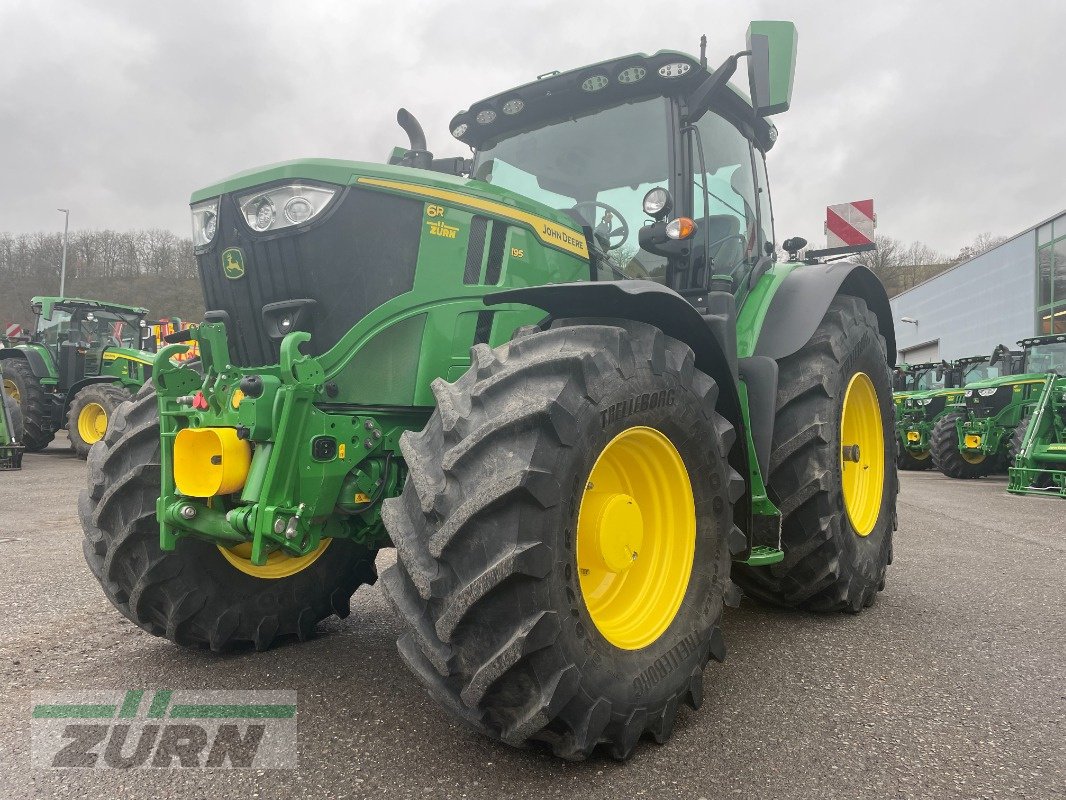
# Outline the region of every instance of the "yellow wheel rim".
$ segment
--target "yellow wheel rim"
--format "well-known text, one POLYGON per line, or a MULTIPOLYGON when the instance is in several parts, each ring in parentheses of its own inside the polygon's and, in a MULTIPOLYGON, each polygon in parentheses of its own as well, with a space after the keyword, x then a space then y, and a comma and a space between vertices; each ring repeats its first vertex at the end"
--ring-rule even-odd
POLYGON ((962 451, 960 451, 960 454, 965 461, 974 465, 983 463, 986 458, 986 454, 982 453, 973 453, 962 451))
POLYGON ((3 388, 4 392, 17 402, 21 401, 20 393, 17 384, 12 380, 8 378, 4 378, 3 383, 3 388))
POLYGON ((277 551, 272 552, 263 566, 257 566, 251 562, 251 543, 244 543, 229 548, 218 546, 219 551, 230 564, 240 571, 257 578, 268 579, 278 579, 291 576, 307 568, 317 560, 327 548, 331 540, 327 538, 322 540, 316 549, 306 555, 296 557, 277 551))
POLYGON ((694 561, 696 522, 693 494, 690 479, 682 458, 670 440, 658 430, 642 426, 627 429, 612 439, 599 455, 589 475, 579 508, 576 548, 576 559, 582 598, 593 623, 606 640, 619 649, 636 650, 652 644, 667 630, 678 612, 687 589, 694 561))
POLYGON ((867 373, 858 372, 852 376, 844 396, 841 421, 841 453, 840 457, 843 495, 846 510, 853 528, 860 537, 870 535, 879 516, 885 475, 883 430, 881 412, 875 388, 867 373))
POLYGON ((79 413, 77 423, 79 435, 86 444, 92 444, 102 439, 106 432, 108 419, 107 412, 101 404, 91 402, 86 404, 79 413))
POLYGON ((923 461, 931 457, 931 451, 924 451, 920 453, 916 453, 908 451, 913 459, 920 461, 923 461))

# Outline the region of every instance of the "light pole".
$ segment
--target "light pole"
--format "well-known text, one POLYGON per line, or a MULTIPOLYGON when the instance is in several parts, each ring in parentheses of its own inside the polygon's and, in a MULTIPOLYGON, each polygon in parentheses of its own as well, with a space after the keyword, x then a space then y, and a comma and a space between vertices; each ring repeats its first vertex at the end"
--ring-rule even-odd
POLYGON ((62 244, 61 279, 59 293, 60 297, 64 296, 65 284, 65 274, 67 251, 67 237, 69 225, 69 209, 56 209, 65 214, 65 220, 62 244))

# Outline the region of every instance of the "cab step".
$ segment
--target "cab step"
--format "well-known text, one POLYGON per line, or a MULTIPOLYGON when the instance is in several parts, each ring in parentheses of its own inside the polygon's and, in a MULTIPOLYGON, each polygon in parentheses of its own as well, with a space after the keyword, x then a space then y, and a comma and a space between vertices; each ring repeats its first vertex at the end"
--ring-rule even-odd
POLYGON ((750 554, 747 560, 741 562, 753 567, 766 566, 781 562, 784 558, 784 551, 779 549, 767 546, 756 546, 751 549, 750 554))

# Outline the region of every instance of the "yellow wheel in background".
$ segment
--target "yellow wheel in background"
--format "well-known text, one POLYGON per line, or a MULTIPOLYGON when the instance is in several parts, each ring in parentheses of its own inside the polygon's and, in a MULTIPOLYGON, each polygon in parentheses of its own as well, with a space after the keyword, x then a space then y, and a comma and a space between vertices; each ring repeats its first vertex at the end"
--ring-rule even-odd
POLYGON ((251 543, 245 543, 228 548, 219 546, 219 550, 227 561, 238 570, 254 577, 264 579, 277 579, 289 577, 305 569, 315 562, 325 551, 332 540, 327 538, 322 540, 317 548, 304 556, 295 557, 278 551, 271 552, 263 566, 257 566, 251 562, 251 543))
POLYGON ((965 451, 960 451, 960 455, 967 463, 976 465, 983 463, 986 459, 986 455, 983 453, 972 453, 965 451))
POLYGON ((85 443, 91 445, 103 438, 107 430, 108 415, 106 409, 98 403, 91 402, 84 405, 78 415, 77 424, 79 433, 85 443))
POLYGON ((688 587, 695 551, 696 520, 692 487, 685 464, 672 442, 660 431, 647 427, 632 427, 616 435, 601 452, 590 473, 579 509, 576 554, 582 598, 593 622, 605 639, 619 649, 636 650, 652 644, 667 630, 677 614, 688 587))
POLYGON ((873 382, 866 373, 858 372, 851 377, 844 396, 841 420, 841 451, 840 460, 843 495, 847 514, 856 533, 860 536, 869 536, 878 518, 883 494, 885 472, 884 461, 884 444, 881 412, 873 382))
POLYGON ((4 378, 3 383, 3 391, 17 402, 21 402, 21 396, 17 384, 12 380, 8 378, 4 378))

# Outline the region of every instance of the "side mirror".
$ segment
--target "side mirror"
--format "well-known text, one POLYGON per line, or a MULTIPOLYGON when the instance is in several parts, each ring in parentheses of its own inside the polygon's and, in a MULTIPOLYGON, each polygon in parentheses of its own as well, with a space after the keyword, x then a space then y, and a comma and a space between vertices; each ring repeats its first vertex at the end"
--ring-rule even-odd
POLYGON ((1006 349, 1005 345, 1001 344, 995 347, 989 359, 989 366, 993 366, 1003 359, 1006 349))
POLYGON ((752 21, 749 26, 747 34, 747 49, 751 52, 748 63, 749 83, 753 108, 758 115, 765 117, 789 110, 794 79, 798 34, 794 23, 785 21, 752 21))
POLYGON ((934 375, 937 382, 943 381, 944 375, 944 370, 943 365, 938 365, 935 370, 934 375))

